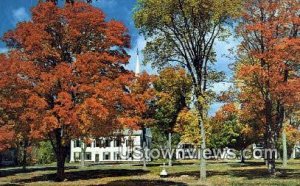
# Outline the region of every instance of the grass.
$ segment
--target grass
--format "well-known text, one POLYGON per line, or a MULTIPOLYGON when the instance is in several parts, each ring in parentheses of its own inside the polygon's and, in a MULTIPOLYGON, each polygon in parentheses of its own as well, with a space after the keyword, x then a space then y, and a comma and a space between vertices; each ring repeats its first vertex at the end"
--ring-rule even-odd
MULTIPOLYGON (((208 161, 207 171, 208 177, 206 182, 198 182, 199 170, 199 162, 192 160, 184 160, 186 161, 175 162, 172 167, 166 167, 169 174, 169 178, 160 178, 159 174, 162 169, 161 162, 151 162, 148 167, 144 171, 141 165, 135 164, 131 165, 127 164, 117 165, 101 165, 89 166, 81 168, 76 165, 78 164, 68 164, 66 171, 66 180, 58 185, 127 185, 133 186, 164 185, 244 185, 289 185, 300 185, 300 160, 290 160, 287 169, 282 169, 278 163, 277 167, 279 172, 276 176, 269 175, 263 162, 254 161, 250 161, 244 164, 232 161, 208 161)), ((55 174, 55 167, 53 166, 29 167, 27 172, 23 172, 18 168, 12 168, 0 169, 0 185, 57 185, 59 183, 53 181, 55 174)))

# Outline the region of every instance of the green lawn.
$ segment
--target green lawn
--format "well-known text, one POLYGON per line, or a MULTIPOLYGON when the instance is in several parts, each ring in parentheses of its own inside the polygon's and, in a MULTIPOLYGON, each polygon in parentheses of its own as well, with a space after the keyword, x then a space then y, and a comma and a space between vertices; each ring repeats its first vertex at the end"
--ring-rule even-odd
MULTIPOLYGON (((66 180, 59 185, 134 185, 138 186, 157 185, 243 185, 300 185, 300 160, 289 161, 289 165, 286 170, 280 169, 280 164, 277 165, 279 173, 275 176, 268 176, 265 165, 261 162, 249 161, 248 163, 242 164, 237 162, 211 161, 208 162, 208 180, 204 183, 198 181, 199 170, 198 161, 186 161, 177 162, 171 167, 166 167, 169 174, 169 178, 160 178, 159 174, 162 168, 161 163, 153 162, 148 166, 147 170, 143 170, 141 166, 137 165, 130 165, 126 164, 120 165, 97 165, 80 168, 75 164, 68 164, 66 172, 66 180)), ((55 176, 55 167, 51 166, 46 167, 30 167, 28 171, 24 173, 18 169, 12 168, 1 169, 0 180, 0 185, 10 184, 17 185, 57 185, 59 183, 52 181, 55 176)))

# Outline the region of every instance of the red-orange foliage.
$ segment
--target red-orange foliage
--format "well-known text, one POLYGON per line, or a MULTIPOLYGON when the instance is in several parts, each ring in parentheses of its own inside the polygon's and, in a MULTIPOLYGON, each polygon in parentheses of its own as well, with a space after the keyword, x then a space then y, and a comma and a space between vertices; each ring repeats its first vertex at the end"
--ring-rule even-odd
POLYGON ((214 117, 214 120, 218 121, 216 122, 221 122, 225 120, 229 120, 232 117, 237 117, 238 113, 238 111, 235 104, 233 103, 228 103, 224 105, 216 112, 216 113, 214 117))
MULTIPOLYGON (((284 118, 284 114, 287 107, 292 107, 295 101, 300 88, 300 83, 299 74, 297 74, 297 67, 300 63, 299 48, 300 44, 299 33, 299 27, 300 21, 299 14, 300 2, 292 0, 276 0, 272 1, 256 0, 246 1, 244 9, 243 20, 237 32, 242 36, 243 40, 241 44, 240 53, 242 57, 240 63, 237 67, 237 77, 240 82, 242 106, 245 116, 251 118, 256 118, 256 123, 262 124, 265 129, 264 135, 266 148, 275 148, 275 143, 278 138, 284 118)), ((275 172, 275 163, 271 162, 269 171, 275 172)))
POLYGON ((41 104, 37 107, 32 106, 33 102, 39 101, 36 95, 32 90, 33 86, 28 80, 36 77, 34 73, 32 73, 34 68, 31 63, 22 64, 18 58, 17 52, 11 52, 10 57, 3 55, 0 56, 0 78, 1 76, 0 85, 0 100, 1 98, 0 106, 1 110, 0 114, 1 122, 0 126, 2 126, 3 132, 3 136, 4 140, 1 140, 1 145, 7 146, 9 143, 9 147, 14 146, 18 144, 23 146, 25 150, 29 145, 30 133, 30 126, 35 122, 40 122, 38 112, 44 106, 41 104))
POLYGON ((133 73, 123 68, 128 62, 129 57, 125 50, 129 45, 130 38, 125 27, 122 23, 115 21, 106 22, 102 11, 84 3, 67 4, 61 8, 52 3, 47 3, 41 3, 36 7, 32 9, 32 21, 19 23, 16 29, 5 34, 4 40, 13 51, 9 53, 9 58, 16 67, 11 71, 5 68, 11 75, 4 73, 0 75, 8 79, 12 78, 10 85, 14 85, 15 82, 22 81, 26 86, 13 86, 14 90, 9 90, 15 95, 6 101, 8 109, 22 108, 20 120, 26 122, 30 125, 30 138, 47 138, 51 140, 56 154, 58 165, 58 179, 63 179, 63 167, 68 145, 72 138, 111 135, 114 130, 126 127, 135 128, 144 121, 142 116, 147 110, 146 101, 151 94, 147 92, 150 86, 149 82, 151 78, 145 74, 135 78, 133 73), (19 102, 18 97, 22 95, 17 92, 25 92, 28 97, 19 102))
POLYGON ((6 150, 11 147, 11 142, 12 142, 14 137, 14 133, 11 127, 8 126, 10 125, 5 125, 0 127, 0 151, 2 151, 6 150))

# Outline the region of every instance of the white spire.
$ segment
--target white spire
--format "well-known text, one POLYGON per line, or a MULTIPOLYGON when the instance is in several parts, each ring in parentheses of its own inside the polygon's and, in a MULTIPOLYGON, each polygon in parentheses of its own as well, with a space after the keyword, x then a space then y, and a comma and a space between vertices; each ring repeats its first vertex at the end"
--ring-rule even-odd
POLYGON ((140 73, 140 65, 139 56, 139 52, 137 48, 137 57, 135 70, 135 74, 137 77, 140 73))

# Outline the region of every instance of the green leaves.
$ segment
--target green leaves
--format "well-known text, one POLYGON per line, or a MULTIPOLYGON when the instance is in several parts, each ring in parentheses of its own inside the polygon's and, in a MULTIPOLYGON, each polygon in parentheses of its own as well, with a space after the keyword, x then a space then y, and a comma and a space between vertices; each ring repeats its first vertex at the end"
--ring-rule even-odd
POLYGON ((158 125, 162 126, 163 130, 168 131, 172 131, 176 122, 178 115, 182 109, 188 106, 190 102, 192 82, 190 76, 186 74, 185 70, 181 68, 175 68, 169 67, 162 70, 154 83, 154 87, 156 91, 157 100, 156 103, 157 108, 156 113, 156 118, 158 122, 158 125))

